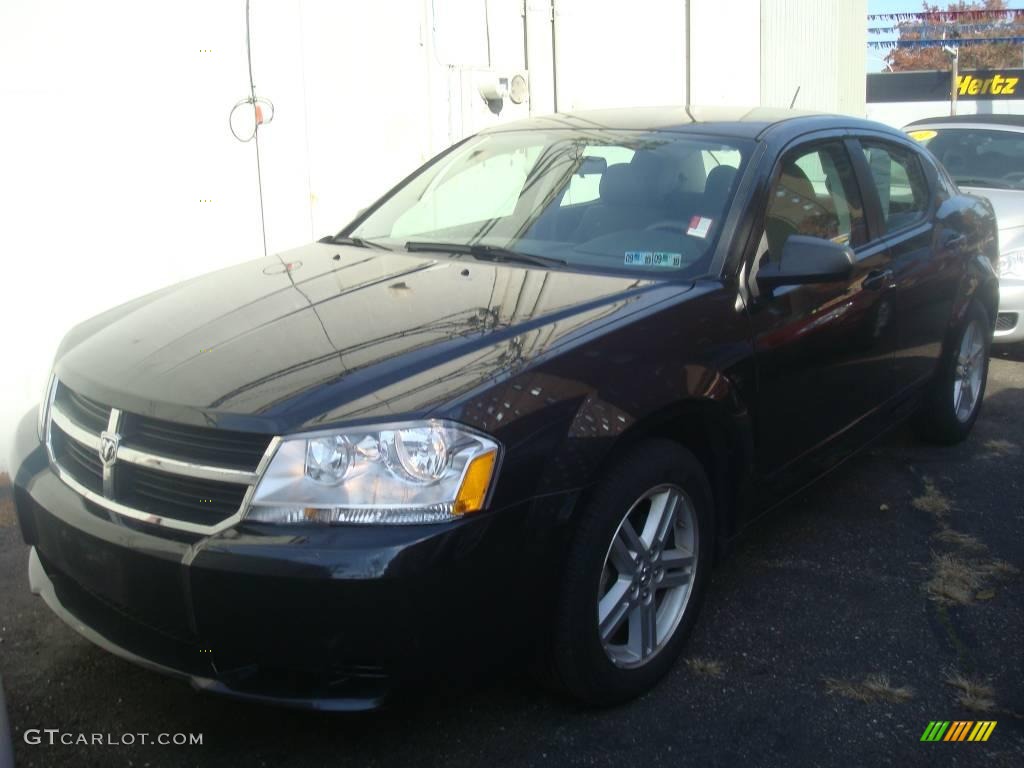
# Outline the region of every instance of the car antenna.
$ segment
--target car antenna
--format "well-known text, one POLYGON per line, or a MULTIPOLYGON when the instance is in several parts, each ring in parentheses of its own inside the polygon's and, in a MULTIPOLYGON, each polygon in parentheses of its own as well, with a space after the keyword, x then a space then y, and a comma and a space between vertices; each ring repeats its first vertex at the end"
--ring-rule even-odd
POLYGON ((800 91, 801 86, 798 85, 795 92, 789 108, 792 109, 795 104, 797 98, 800 91))

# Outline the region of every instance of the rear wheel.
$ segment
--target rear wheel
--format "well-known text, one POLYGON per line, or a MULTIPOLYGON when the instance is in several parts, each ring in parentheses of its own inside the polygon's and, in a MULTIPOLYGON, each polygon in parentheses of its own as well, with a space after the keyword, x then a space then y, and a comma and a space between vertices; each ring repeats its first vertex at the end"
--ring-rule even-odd
POLYGON ((713 529, 713 502, 707 478, 698 460, 682 446, 667 440, 651 440, 632 450, 594 491, 584 509, 571 547, 562 586, 552 656, 558 681, 571 696, 586 704, 609 705, 630 699, 650 689, 671 667, 696 619, 711 564, 713 529))
POLYGON ((979 303, 973 301, 957 334, 940 365, 926 400, 916 419, 917 430, 925 439, 944 444, 952 444, 964 440, 970 432, 979 414, 986 386, 992 330, 987 313, 979 303))

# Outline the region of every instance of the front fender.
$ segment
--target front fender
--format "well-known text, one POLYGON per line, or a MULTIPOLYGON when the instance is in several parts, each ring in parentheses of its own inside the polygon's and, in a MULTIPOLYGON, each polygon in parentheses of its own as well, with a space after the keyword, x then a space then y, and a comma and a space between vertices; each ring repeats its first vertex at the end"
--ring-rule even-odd
POLYGON ((668 436, 685 444, 709 467, 708 472, 726 507, 733 508, 754 460, 750 408, 755 382, 749 321, 733 289, 709 280, 679 298, 559 353, 476 395, 444 415, 494 435, 507 449, 494 499, 499 507, 526 497, 586 489, 598 482, 623 451, 645 436, 668 436))
POLYGON ((984 306, 994 327, 999 301, 999 282, 997 269, 1000 250, 998 224, 992 203, 987 198, 964 194, 960 199, 962 204, 953 215, 947 217, 965 237, 965 262, 951 318, 949 332, 954 333, 960 326, 971 302, 977 300, 984 306))

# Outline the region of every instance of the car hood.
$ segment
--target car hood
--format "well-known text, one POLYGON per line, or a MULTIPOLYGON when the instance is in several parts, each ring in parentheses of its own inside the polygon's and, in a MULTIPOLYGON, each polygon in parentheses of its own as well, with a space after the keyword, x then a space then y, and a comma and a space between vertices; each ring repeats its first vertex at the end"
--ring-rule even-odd
POLYGON ((963 191, 975 196, 986 198, 992 203, 998 223, 1000 251, 1005 252, 1012 249, 1024 247, 1024 190, 1009 190, 967 186, 961 185, 963 191))
POLYGON ((286 253, 237 265, 145 296, 83 323, 66 336, 55 364, 56 376, 68 386, 99 401, 158 418, 236 429, 286 431, 340 421, 423 415, 454 397, 558 347, 687 290, 689 284, 485 263, 466 258, 455 260, 314 243, 286 253))

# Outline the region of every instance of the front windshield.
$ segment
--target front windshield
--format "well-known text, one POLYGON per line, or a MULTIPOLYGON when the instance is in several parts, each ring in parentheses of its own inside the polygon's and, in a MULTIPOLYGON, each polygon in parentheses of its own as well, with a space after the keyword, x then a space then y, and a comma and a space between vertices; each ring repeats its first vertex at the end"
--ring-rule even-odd
POLYGON ((592 130, 519 131, 481 135, 468 141, 411 179, 356 227, 341 234, 395 249, 451 244, 461 246, 463 253, 512 260, 517 255, 573 269, 680 277, 701 276, 708 268, 724 219, 751 148, 751 142, 656 132, 592 130))
POLYGON ((943 165, 957 183, 966 186, 1024 190, 1024 132, 977 128, 945 128, 941 129, 917 129, 910 131, 910 136, 928 148, 943 165))

